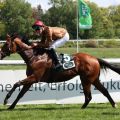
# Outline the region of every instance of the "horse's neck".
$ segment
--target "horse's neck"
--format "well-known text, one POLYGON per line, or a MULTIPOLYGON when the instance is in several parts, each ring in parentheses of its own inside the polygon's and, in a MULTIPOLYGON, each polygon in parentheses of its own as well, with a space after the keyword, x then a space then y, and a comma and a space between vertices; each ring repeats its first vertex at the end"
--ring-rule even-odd
POLYGON ((19 52, 18 53, 22 58, 25 62, 25 63, 29 63, 32 57, 33 58, 34 57, 33 50, 34 49, 30 49, 28 50, 27 50, 19 52))

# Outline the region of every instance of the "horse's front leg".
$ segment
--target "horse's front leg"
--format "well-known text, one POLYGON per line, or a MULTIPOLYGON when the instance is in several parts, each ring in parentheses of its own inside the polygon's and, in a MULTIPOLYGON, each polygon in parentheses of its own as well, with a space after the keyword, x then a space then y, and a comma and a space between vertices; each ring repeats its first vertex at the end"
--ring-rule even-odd
POLYGON ((8 109, 14 109, 19 100, 23 97, 24 94, 28 91, 32 84, 28 85, 24 85, 22 89, 18 95, 16 99, 8 109))
POLYGON ((14 92, 16 88, 20 86, 20 81, 16 83, 15 83, 12 89, 9 91, 4 100, 4 105, 6 105, 8 101, 8 100, 11 96, 13 92, 14 92))
POLYGON ((6 96, 4 101, 4 105, 7 104, 8 99, 10 98, 12 94, 15 90, 16 88, 21 86, 22 85, 28 85, 38 82, 35 77, 36 76, 32 75, 28 77, 27 78, 16 83, 15 83, 13 87, 6 96))

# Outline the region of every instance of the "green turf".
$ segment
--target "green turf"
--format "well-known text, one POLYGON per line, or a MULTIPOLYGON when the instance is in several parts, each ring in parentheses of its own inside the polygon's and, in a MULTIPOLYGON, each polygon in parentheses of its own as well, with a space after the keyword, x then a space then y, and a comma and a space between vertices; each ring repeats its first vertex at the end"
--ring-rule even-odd
POLYGON ((0 65, 0 70, 7 70, 5 69, 10 70, 17 70, 26 69, 26 65, 0 65))
MULTIPOLYGON (((120 58, 120 48, 79 48, 79 52, 82 52, 87 53, 100 58, 120 58)), ((58 48, 57 51, 59 53, 64 53, 73 54, 77 52, 76 48, 58 48)), ((16 60, 23 59, 17 54, 12 54, 11 56, 4 58, 7 59, 12 60, 16 60)))
POLYGON ((22 60, 22 59, 19 54, 15 53, 16 54, 11 54, 11 55, 4 58, 4 60, 22 60))
MULTIPOLYGON (((120 48, 79 48, 79 52, 87 53, 94 56, 101 58, 120 58, 120 48)), ((76 53, 76 48, 59 48, 57 51, 59 52, 73 54, 71 53, 76 53)))
POLYGON ((14 110, 10 111, 6 110, 7 107, 5 107, 1 105, 0 108, 0 120, 120 120, 120 102, 117 109, 112 108, 110 104, 89 104, 87 108, 83 110, 79 108, 83 105, 79 104, 71 105, 57 105, 53 104, 43 105, 18 105, 14 110))

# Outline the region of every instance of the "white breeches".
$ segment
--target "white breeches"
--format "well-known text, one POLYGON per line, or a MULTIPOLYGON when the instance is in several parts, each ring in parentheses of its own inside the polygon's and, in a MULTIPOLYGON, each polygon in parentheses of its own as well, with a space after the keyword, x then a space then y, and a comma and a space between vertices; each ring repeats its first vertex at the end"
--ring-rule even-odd
POLYGON ((54 48, 55 49, 65 44, 69 39, 69 34, 67 32, 64 37, 53 42, 52 43, 50 46, 50 48, 54 48))

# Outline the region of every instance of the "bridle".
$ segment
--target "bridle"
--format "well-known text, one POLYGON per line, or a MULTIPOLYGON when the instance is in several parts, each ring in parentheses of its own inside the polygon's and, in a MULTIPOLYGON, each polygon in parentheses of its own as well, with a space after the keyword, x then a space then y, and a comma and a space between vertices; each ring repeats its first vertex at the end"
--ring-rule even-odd
POLYGON ((12 48, 13 46, 12 41, 10 36, 7 36, 6 45, 7 43, 7 48, 9 49, 10 53, 13 53, 12 48))
POLYGON ((22 51, 22 50, 19 49, 18 51, 18 49, 19 45, 18 47, 17 43, 15 43, 14 38, 9 36, 8 34, 6 42, 8 48, 10 52, 10 53, 14 53, 22 51))
POLYGON ((10 53, 19 53, 27 51, 25 50, 34 49, 32 48, 26 49, 22 49, 14 40, 14 38, 9 37, 9 41, 8 39, 6 43, 8 44, 8 45, 10 53))
POLYGON ((0 54, 1 58, 2 59, 7 56, 10 56, 11 53, 10 48, 8 42, 6 42, 1 48, 0 52, 1 56, 0 54))

